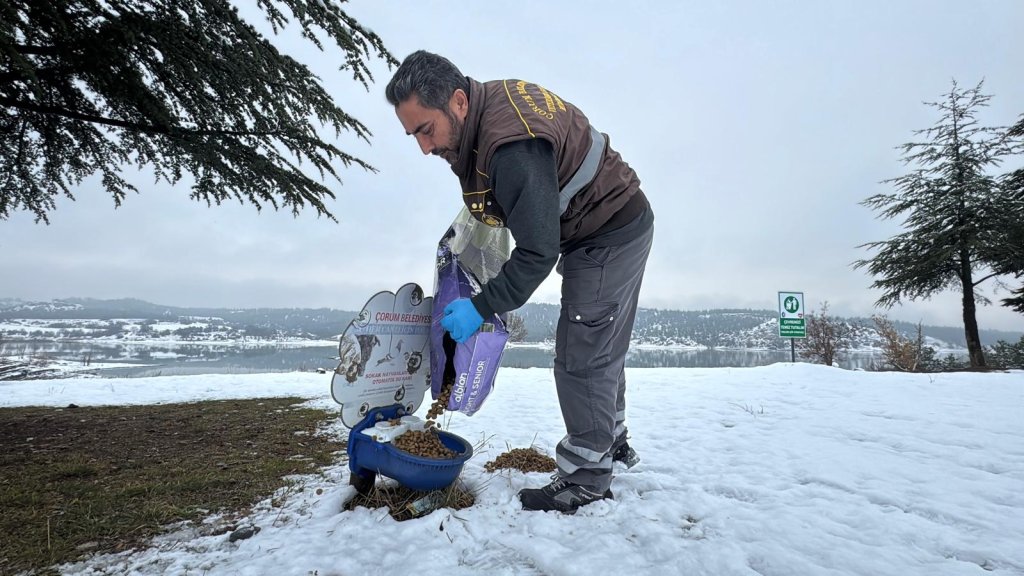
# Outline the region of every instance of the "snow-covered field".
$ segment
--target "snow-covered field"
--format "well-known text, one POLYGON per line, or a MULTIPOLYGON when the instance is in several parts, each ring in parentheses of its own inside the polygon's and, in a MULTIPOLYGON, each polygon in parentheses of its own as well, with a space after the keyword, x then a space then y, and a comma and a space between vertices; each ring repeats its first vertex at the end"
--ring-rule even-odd
MULTIPOLYGON (((251 539, 230 543, 226 536, 199 536, 186 529, 159 539, 147 550, 98 557, 60 569, 67 574, 173 574, 332 575, 369 574, 520 575, 675 574, 698 575, 1024 575, 1024 372, 915 375, 850 371, 805 364, 778 364, 761 368, 628 369, 631 441, 643 458, 638 467, 618 473, 612 485, 616 500, 591 504, 574 516, 521 511, 516 490, 546 483, 546 474, 484 473, 483 465, 510 447, 537 446, 549 452, 564 433, 549 369, 502 369, 495 392, 474 417, 455 415, 448 428, 479 446, 463 473, 463 481, 478 494, 475 506, 457 512, 441 509, 413 521, 395 522, 382 510, 340 511, 353 492, 344 463, 302 479, 301 488, 285 495, 283 509, 264 502, 248 520, 262 530, 251 539)), ((317 406, 335 408, 329 396, 330 375, 292 374, 182 376, 134 379, 77 379, 0 383, 0 405, 99 405, 296 395, 317 406)))

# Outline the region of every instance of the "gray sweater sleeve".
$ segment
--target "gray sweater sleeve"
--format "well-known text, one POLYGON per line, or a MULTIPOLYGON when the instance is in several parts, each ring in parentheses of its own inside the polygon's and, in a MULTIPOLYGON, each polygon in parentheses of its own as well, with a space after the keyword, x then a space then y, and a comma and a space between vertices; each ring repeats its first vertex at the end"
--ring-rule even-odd
POLYGON ((473 303, 485 320, 493 313, 504 313, 521 307, 550 273, 557 262, 560 250, 560 217, 558 209, 558 184, 554 152, 549 142, 540 138, 517 141, 500 146, 495 152, 490 163, 490 179, 495 197, 505 214, 507 226, 515 241, 515 247, 499 274, 484 285, 481 292, 472 298, 473 303))

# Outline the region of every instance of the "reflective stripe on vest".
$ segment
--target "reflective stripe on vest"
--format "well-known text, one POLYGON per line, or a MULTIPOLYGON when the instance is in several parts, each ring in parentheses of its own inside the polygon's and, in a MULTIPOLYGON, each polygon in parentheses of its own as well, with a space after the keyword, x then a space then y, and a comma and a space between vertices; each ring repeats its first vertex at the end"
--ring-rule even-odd
POLYGON ((588 184, 592 181, 596 174, 604 151, 605 141, 603 135, 591 125, 592 144, 580 166, 567 184, 559 191, 559 204, 560 214, 564 214, 572 198, 588 184))

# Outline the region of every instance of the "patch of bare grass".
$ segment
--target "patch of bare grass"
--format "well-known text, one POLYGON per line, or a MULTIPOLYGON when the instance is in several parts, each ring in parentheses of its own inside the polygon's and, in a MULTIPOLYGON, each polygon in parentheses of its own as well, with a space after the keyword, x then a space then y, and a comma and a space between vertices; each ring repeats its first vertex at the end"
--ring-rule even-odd
POLYGON ((311 473, 336 461, 344 442, 315 432, 337 414, 297 406, 299 397, 158 405, 57 409, 40 407, 0 409, 0 575, 25 571, 45 572, 49 566, 76 560, 88 553, 119 551, 137 547, 172 523, 199 520, 213 513, 240 515, 287 484, 287 475, 311 473))

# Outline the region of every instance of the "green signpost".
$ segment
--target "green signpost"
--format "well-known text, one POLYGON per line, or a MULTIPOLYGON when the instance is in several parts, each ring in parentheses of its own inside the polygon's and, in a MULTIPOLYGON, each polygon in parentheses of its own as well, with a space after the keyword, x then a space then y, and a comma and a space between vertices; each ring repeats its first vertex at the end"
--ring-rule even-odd
POLYGON ((804 315, 804 297, 802 292, 787 292, 779 291, 778 295, 779 303, 779 337, 791 339, 791 361, 795 362, 795 338, 806 338, 806 319, 804 315))

